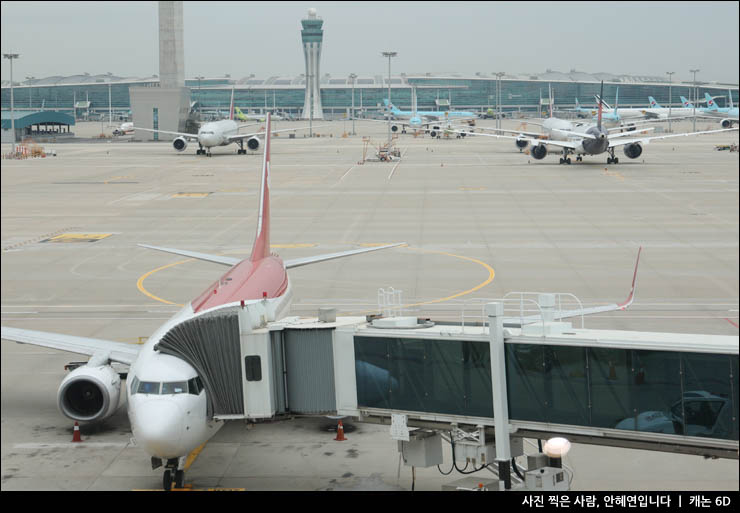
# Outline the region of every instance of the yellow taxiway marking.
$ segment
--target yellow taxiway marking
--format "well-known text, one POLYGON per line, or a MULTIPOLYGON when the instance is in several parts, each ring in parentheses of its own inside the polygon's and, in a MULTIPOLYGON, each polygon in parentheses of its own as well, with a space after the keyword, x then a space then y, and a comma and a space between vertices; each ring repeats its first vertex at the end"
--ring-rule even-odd
POLYGON ((411 304, 403 305, 402 308, 410 307, 428 304, 439 303, 457 298, 474 292, 482 288, 492 282, 495 276, 495 271, 491 266, 480 260, 469 257, 454 254, 440 251, 436 251, 426 250, 409 247, 411 249, 428 253, 438 254, 466 260, 480 265, 487 269, 489 273, 489 275, 487 279, 474 287, 447 297, 411 304))
MULTIPOLYGON (((410 304, 402 305, 402 308, 445 302, 466 295, 470 294, 484 287, 493 281, 495 275, 495 271, 491 266, 480 260, 473 258, 446 252, 420 249, 411 247, 407 245, 409 249, 457 258, 475 263, 485 268, 489 272, 488 276, 484 281, 469 289, 441 298, 410 304)), ((157 272, 170 267, 193 261, 195 259, 187 259, 159 267, 148 272, 141 276, 137 282, 137 286, 140 291, 149 297, 155 300, 169 305, 184 306, 180 304, 160 298, 149 292, 143 287, 143 283, 146 278, 157 272)), ((295 245, 271 245, 271 247, 310 247, 318 245, 316 244, 299 244, 295 245)), ((363 243, 359 246, 372 247, 386 245, 385 243, 363 243)))
POLYGON ((138 279, 137 284, 137 288, 143 293, 147 296, 157 301, 172 305, 181 306, 185 306, 182 304, 180 304, 160 298, 152 294, 143 287, 143 283, 146 278, 155 273, 161 270, 178 265, 192 261, 193 259, 184 260, 162 266, 148 272, 143 275, 138 279))
POLYGON ((45 240, 41 242, 55 242, 59 243, 78 242, 93 242, 110 236, 112 233, 64 233, 45 240))
POLYGON ((200 446, 192 451, 186 460, 184 467, 185 470, 189 469, 189 468, 203 449, 204 449, 207 442, 205 442, 200 446))

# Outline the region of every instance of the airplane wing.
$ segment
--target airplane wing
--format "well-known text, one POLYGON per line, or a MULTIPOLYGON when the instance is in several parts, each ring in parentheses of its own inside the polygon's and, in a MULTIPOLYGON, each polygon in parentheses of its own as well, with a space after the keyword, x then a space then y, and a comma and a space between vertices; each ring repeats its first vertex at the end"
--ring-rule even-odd
POLYGON ((125 364, 132 364, 136 359, 141 346, 119 342, 53 333, 7 327, 3 326, 1 330, 1 338, 10 341, 55 349, 78 354, 89 355, 106 355, 109 360, 125 364))
MULTIPOLYGON (((390 248, 400 246, 406 244, 403 242, 393 244, 334 253, 313 256, 289 260, 285 260, 284 262, 287 269, 324 261, 390 248)), ((241 262, 241 259, 225 256, 208 254, 171 248, 159 247, 143 244, 138 244, 138 246, 197 259, 228 266, 233 266, 241 262)))
MULTIPOLYGON (((250 138, 255 136, 264 135, 266 132, 256 132, 252 133, 242 134, 237 134, 229 136, 228 139, 230 141, 235 141, 241 139, 250 138)), ((272 130, 271 132, 272 134, 284 132, 289 132, 303 129, 307 129, 310 127, 296 127, 298 128, 293 128, 278 130, 272 130)), ((329 125, 321 125, 312 127, 314 129, 323 127, 329 125)))
MULTIPOLYGON (((618 310, 624 310, 632 304, 635 296, 636 278, 642 246, 639 247, 637 256, 630 293, 625 302, 573 310, 568 310, 556 311, 554 315, 554 320, 558 320, 618 310)), ((509 327, 521 327, 524 325, 542 321, 541 315, 527 315, 529 316, 511 317, 504 318, 504 326, 509 327)))
POLYGON ((610 134, 609 137, 611 139, 615 139, 630 136, 634 136, 635 132, 640 133, 646 133, 655 129, 654 127, 650 127, 646 128, 643 128, 638 131, 639 130, 627 131, 623 132, 614 134, 610 134))
POLYGON ((136 127, 131 127, 132 130, 139 130, 157 133, 161 133, 171 135, 183 137, 190 141, 198 141, 197 134, 176 132, 160 130, 136 127))
MULTIPOLYGON (((494 128, 486 127, 475 127, 480 130, 484 130, 501 131, 499 132, 518 134, 527 136, 536 137, 535 138, 544 136, 544 134, 519 130, 503 129, 494 128)), ((465 130, 469 127, 462 126, 453 126, 453 128, 457 128, 465 130)))
POLYGON ((666 139, 669 138, 690 136, 697 135, 730 131, 737 131, 739 128, 729 128, 727 129, 711 130, 677 134, 671 134, 659 136, 647 137, 641 138, 621 139, 613 143, 610 142, 609 147, 613 147, 635 143, 642 143, 647 144, 654 140, 666 139))
POLYGON ((160 251, 179 255, 220 264, 222 265, 233 266, 239 263, 241 259, 226 256, 214 255, 190 251, 171 248, 159 247, 143 244, 138 244, 138 246, 146 248, 160 251))
POLYGON ((364 253, 405 245, 405 242, 367 248, 363 248, 354 250, 313 256, 289 260, 284 261, 286 269, 288 269, 301 266, 330 260, 354 255, 364 253))

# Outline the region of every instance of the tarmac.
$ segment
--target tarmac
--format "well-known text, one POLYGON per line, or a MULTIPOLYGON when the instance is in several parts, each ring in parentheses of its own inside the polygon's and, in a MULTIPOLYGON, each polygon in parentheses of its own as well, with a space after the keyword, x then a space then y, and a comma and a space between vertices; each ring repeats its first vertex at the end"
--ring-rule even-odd
MULTIPOLYGON (((585 321, 586 328, 728 335, 738 335, 738 152, 716 151, 718 145, 738 144, 737 131, 647 143, 640 158, 631 161, 618 149, 619 164, 606 164, 606 155, 586 156, 582 162, 559 166, 557 154, 540 161, 518 151, 513 141, 482 137, 435 139, 399 133, 396 143, 402 157, 391 162, 363 161, 363 136, 368 137, 366 158, 388 139, 383 124, 357 121, 352 136, 352 121, 315 122, 314 138, 281 134, 272 140, 272 248, 285 259, 405 241, 408 246, 291 270, 294 315, 316 316, 320 306, 334 306, 343 315, 376 312, 378 287, 402 290, 406 314, 454 320, 483 298, 499 298, 509 291, 571 292, 587 306, 623 301, 628 295, 638 246, 642 248, 635 303, 626 311, 590 316, 585 321)), ((140 243, 234 256, 247 256, 254 238, 262 151, 238 156, 235 145, 213 149, 213 157, 196 156, 193 144, 180 154, 167 142, 130 142, 126 136, 97 143, 43 143, 56 157, 1 161, 2 325, 138 343, 223 273, 222 267, 141 248, 140 243)), ((58 413, 55 396, 67 363, 83 357, 5 341, 2 345, 2 490, 128 490, 161 488, 161 469, 152 472, 147 454, 132 444, 125 407, 98 426, 82 426, 83 443, 72 444, 72 422, 58 413)), ((295 490, 411 490, 411 469, 402 466, 387 427, 346 421, 348 441, 336 443, 332 419, 299 417, 255 424, 232 420, 206 444, 188 468, 185 481, 196 489, 295 490)), ((738 490, 738 461, 575 444, 564 463, 573 471, 571 490, 738 490)), ((416 468, 415 490, 437 490, 464 475, 416 468)), ((101 123, 76 125, 77 136, 94 137, 101 123)), ((306 126, 306 122, 278 121, 275 128, 306 126)), ((674 132, 691 131, 691 122, 673 123, 674 132)), ((701 122, 696 129, 716 129, 718 125, 701 122)), ((447 445, 443 471, 452 465, 447 445)), ((504 126, 515 128, 521 124, 506 119, 504 126)))

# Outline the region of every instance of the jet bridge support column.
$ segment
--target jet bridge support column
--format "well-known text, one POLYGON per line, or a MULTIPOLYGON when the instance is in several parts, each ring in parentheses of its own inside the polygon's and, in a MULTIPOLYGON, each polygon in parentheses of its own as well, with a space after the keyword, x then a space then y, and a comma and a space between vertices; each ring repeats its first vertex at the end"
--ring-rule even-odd
POLYGON ((494 418, 495 426, 495 437, 496 461, 498 465, 499 482, 499 489, 511 490, 510 464, 511 456, 509 432, 509 424, 507 396, 503 323, 503 303, 487 303, 485 310, 488 319, 489 331, 494 418))

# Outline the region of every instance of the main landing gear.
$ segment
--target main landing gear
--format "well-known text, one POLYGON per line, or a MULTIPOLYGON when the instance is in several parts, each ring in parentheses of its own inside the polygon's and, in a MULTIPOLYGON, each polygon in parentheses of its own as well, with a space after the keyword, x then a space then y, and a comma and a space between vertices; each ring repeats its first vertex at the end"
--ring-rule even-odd
POLYGON ((247 150, 244 149, 243 144, 243 140, 237 140, 237 144, 239 145, 239 149, 237 150, 237 154, 242 154, 246 155, 247 154, 247 150))
POLYGON ((564 150, 563 154, 563 158, 560 158, 560 164, 571 164, 571 160, 568 156, 568 152, 564 150))
POLYGON ((608 157, 607 162, 607 164, 618 164, 619 160, 619 159, 614 156, 614 148, 611 148, 609 151, 610 157, 608 157))
POLYGON ((201 147, 200 149, 196 150, 196 154, 199 155, 206 155, 209 157, 213 156, 212 155, 211 152, 206 150, 201 147))

